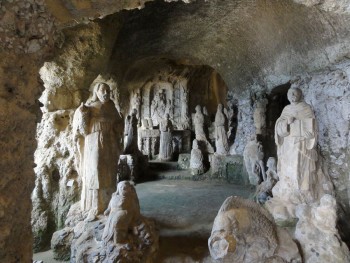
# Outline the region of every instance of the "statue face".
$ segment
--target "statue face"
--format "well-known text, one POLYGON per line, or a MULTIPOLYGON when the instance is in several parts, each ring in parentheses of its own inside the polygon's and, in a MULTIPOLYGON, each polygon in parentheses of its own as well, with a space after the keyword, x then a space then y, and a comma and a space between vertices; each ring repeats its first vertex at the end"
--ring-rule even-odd
POLYGON ((98 98, 102 103, 107 102, 110 98, 110 91, 109 87, 105 84, 100 84, 100 85, 97 90, 96 93, 96 94, 98 98))
POLYGON ((302 94, 300 89, 296 89, 292 88, 291 90, 290 88, 287 94, 288 99, 292 104, 295 103, 299 102, 301 99, 302 94))

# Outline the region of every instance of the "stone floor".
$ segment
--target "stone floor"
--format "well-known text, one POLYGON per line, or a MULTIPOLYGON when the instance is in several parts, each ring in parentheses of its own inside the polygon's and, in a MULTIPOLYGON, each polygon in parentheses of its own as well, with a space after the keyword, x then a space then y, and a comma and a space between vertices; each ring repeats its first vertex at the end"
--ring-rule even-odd
MULTIPOLYGON (((160 253, 157 263, 209 262, 209 253, 207 245, 207 241, 210 234, 213 221, 222 203, 228 196, 235 195, 249 198, 253 192, 251 188, 214 181, 172 180, 163 179, 154 181, 141 183, 136 186, 137 193, 140 201, 141 210, 142 214, 155 220, 160 234, 160 253)), ((42 260, 46 263, 55 263, 60 262, 52 260, 52 253, 49 251, 33 255, 35 260, 42 260)))

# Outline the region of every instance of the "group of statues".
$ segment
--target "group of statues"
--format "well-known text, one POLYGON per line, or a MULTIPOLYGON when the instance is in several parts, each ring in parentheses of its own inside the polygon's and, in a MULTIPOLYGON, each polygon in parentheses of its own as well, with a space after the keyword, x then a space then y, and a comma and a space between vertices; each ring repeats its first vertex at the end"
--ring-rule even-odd
MULTIPOLYGON (((128 169, 128 155, 132 156, 139 152, 138 145, 138 109, 133 109, 124 122, 110 97, 110 87, 104 83, 99 83, 94 86, 92 98, 79 106, 74 115, 73 130, 79 156, 79 172, 82 176, 81 211, 86 214, 86 222, 92 221, 104 212, 107 219, 102 236, 103 244, 126 244, 130 229, 140 221, 140 208, 135 190, 129 182, 125 181, 117 183, 116 171, 119 162, 120 169, 124 169, 123 162, 128 169), (122 136, 121 132, 124 123, 124 149, 122 150, 122 136), (123 153, 123 157, 119 161, 119 153, 123 153)), ((321 169, 317 151, 317 126, 314 113, 310 105, 303 101, 302 92, 297 88, 290 88, 287 95, 291 104, 285 107, 275 125, 275 140, 277 147, 278 163, 274 157, 267 158, 267 170, 265 172, 263 144, 254 136, 244 150, 244 160, 250 183, 257 186, 256 198, 259 203, 264 203, 273 216, 278 219, 296 218, 295 209, 300 204, 310 204, 320 199, 325 193, 332 193, 332 185, 321 169)), ((263 216, 263 220, 270 229, 263 233, 261 239, 252 250, 257 251, 262 244, 267 247, 265 258, 277 257, 276 250, 277 242, 275 228, 269 215, 254 205, 241 200, 232 198, 225 201, 214 224, 212 235, 209 240, 209 247, 212 256, 217 259, 225 257, 229 247, 245 248, 239 227, 235 229, 236 233, 235 240, 229 238, 226 232, 221 232, 222 222, 239 225, 239 217, 236 218, 237 222, 231 222, 230 212, 234 215, 238 214, 241 208, 254 210, 263 216)), ((192 143, 190 166, 192 175, 202 175, 207 169, 205 162, 206 156, 213 154, 225 156, 229 154, 228 123, 227 113, 222 104, 218 104, 214 125, 215 150, 208 137, 206 129, 212 124, 205 108, 197 104, 193 118, 195 138, 192 143)), ((166 101, 164 94, 159 93, 151 107, 152 120, 159 126, 160 135, 159 160, 168 161, 172 159, 174 126, 171 117, 171 101, 166 101)), ((256 103, 254 118, 256 126, 256 135, 263 135, 266 130, 266 118, 264 113, 268 100, 262 96, 256 103)), ((252 236, 256 237, 256 228, 247 229, 252 236)), ((248 217, 254 226, 254 213, 248 217)), ((237 258, 243 256, 236 253, 237 258)))

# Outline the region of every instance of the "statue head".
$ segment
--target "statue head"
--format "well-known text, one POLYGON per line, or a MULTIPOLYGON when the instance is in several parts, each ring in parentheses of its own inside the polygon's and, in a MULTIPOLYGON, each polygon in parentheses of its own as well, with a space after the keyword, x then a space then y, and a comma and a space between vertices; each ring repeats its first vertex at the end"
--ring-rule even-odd
POLYGON ((110 87, 105 83, 101 83, 103 82, 95 84, 94 93, 95 100, 97 99, 104 103, 110 100, 110 87))
POLYGON ((195 108, 196 112, 199 113, 201 112, 201 106, 199 105, 198 104, 195 108))
POLYGON ((223 105, 222 104, 218 104, 217 110, 221 112, 223 108, 223 105))
POLYGON ((134 108, 132 110, 132 115, 137 115, 137 110, 138 109, 134 108))
POLYGON ((289 100, 291 104, 295 104, 301 101, 302 99, 302 93, 301 89, 297 88, 290 88, 288 91, 287 95, 288 99, 289 100))

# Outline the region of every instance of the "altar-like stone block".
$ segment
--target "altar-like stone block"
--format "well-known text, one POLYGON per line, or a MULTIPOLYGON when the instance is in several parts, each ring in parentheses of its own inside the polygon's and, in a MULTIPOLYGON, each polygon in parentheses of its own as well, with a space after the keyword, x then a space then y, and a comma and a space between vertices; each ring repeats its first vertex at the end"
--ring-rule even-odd
POLYGON ((211 158, 211 173, 212 177, 226 179, 230 183, 242 185, 248 185, 249 183, 248 175, 244 167, 243 161, 243 157, 238 155, 226 156, 214 154, 211 158))

